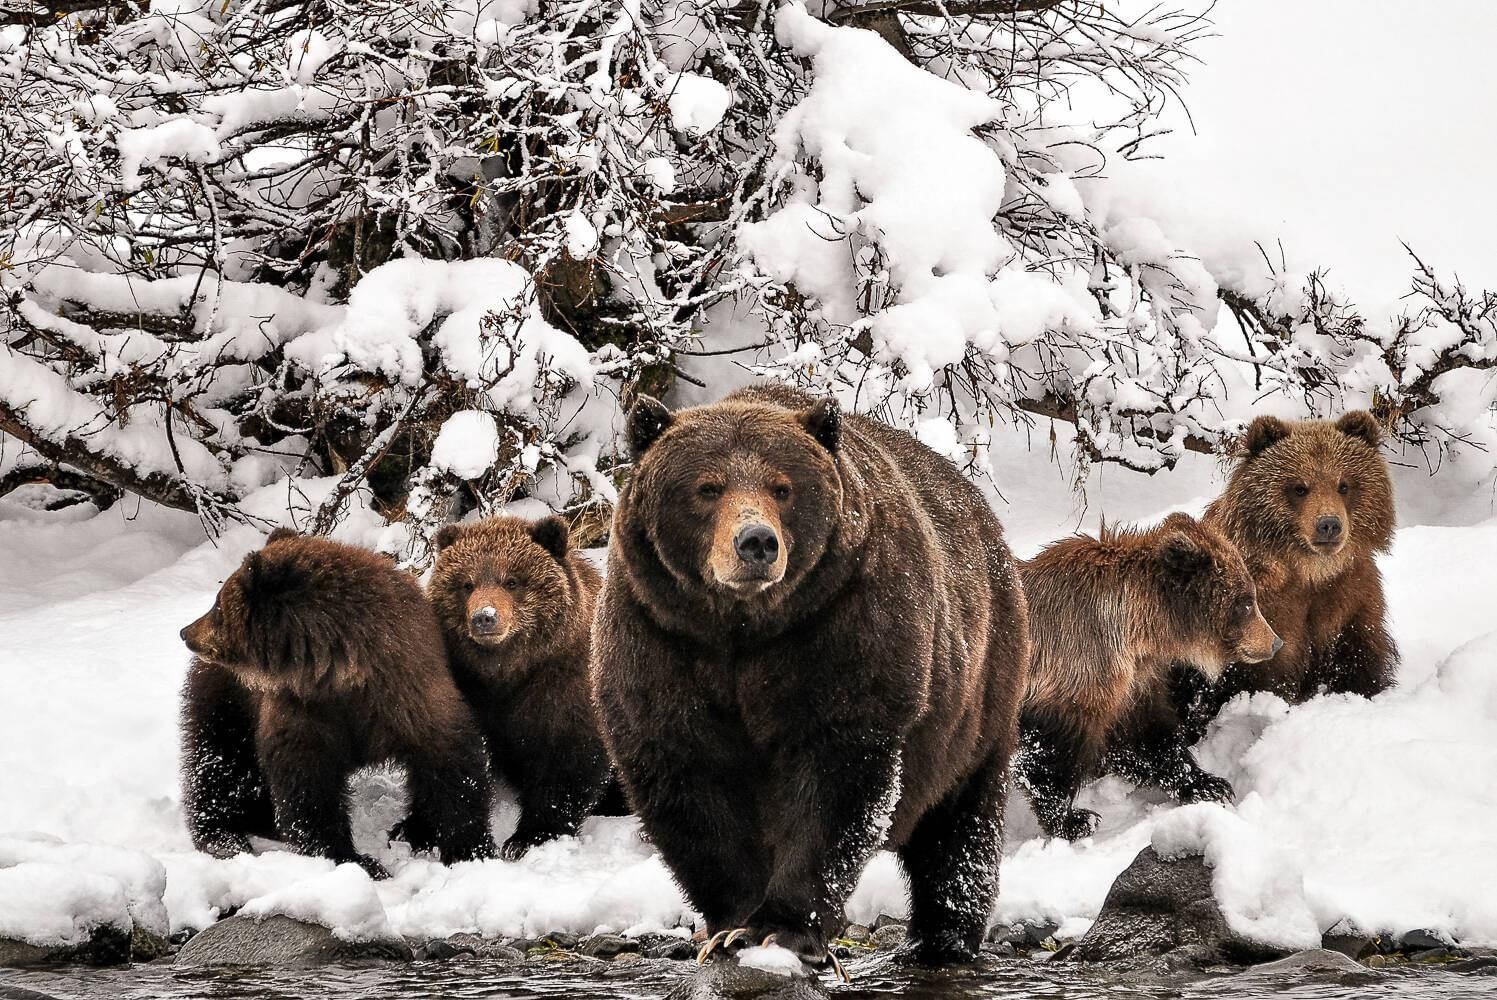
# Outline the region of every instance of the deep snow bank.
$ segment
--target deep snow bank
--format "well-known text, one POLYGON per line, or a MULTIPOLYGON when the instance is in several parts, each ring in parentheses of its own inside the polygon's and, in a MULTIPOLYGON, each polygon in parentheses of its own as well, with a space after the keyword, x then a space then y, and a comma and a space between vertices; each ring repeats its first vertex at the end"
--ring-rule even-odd
MULTIPOLYGON (((231 907, 319 920, 351 939, 387 936, 660 930, 691 924, 691 913, 631 818, 590 819, 580 837, 546 845, 516 864, 496 861, 447 867, 385 848, 380 834, 402 811, 399 783, 388 772, 363 775, 355 785, 356 837, 397 872, 390 882, 373 884, 357 870, 278 851, 220 861, 191 852, 177 792, 177 694, 187 661, 176 631, 206 608, 218 583, 260 536, 245 528, 205 544, 193 518, 126 502, 99 516, 76 510, 48 514, 0 500, 0 934, 58 943, 132 918, 174 930, 203 926, 231 907)), ((1469 944, 1497 945, 1497 856, 1491 849, 1497 803, 1497 633, 1490 634, 1490 596, 1497 588, 1496 521, 1469 527, 1406 526, 1385 566, 1396 634, 1405 655, 1398 688, 1371 702, 1330 696, 1293 709, 1266 695, 1232 703, 1200 751, 1204 762, 1235 782, 1237 805, 1177 807, 1109 778, 1084 794, 1105 819, 1098 838, 1076 845, 1040 840, 1021 800, 1012 804, 998 919, 1056 919, 1065 935, 1083 932, 1117 873, 1149 842, 1161 851, 1203 851, 1214 865, 1217 890, 1235 927, 1260 938, 1299 947, 1343 916, 1367 930, 1440 929, 1469 944)), ((1038 459, 1014 459, 1016 474, 1000 510, 1022 554, 1073 529, 1081 515, 1064 475, 1038 459)), ((1096 473, 1087 525, 1104 505, 1109 519, 1198 507, 1216 488, 1214 466, 1203 462, 1148 482, 1112 471, 1096 473)), ((856 921, 904 911, 904 886, 891 855, 873 862, 848 907, 856 921)), ((376 543, 378 526, 357 518, 345 528, 351 540, 376 543)), ((512 804, 496 811, 496 835, 503 837, 516 821, 512 804)))

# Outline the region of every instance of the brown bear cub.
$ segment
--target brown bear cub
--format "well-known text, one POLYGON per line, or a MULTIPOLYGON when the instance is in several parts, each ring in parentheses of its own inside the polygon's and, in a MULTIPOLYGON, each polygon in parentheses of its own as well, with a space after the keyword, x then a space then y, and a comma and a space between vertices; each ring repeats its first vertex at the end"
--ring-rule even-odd
POLYGON ((911 923, 904 958, 935 964, 975 957, 996 895, 1004 800, 1028 655, 1026 603, 1000 525, 982 495, 953 465, 906 434, 788 388, 768 386, 736 391, 716 404, 673 412, 645 396, 629 412, 628 433, 637 466, 616 507, 607 576, 595 625, 593 682, 611 754, 642 823, 711 934, 703 952, 772 940, 815 967, 831 962, 826 943, 844 924, 844 903, 871 854, 883 845, 897 851, 910 883, 911 923))
POLYGON ((1242 439, 1242 455, 1223 494, 1207 508, 1206 521, 1224 532, 1241 551, 1255 579, 1264 615, 1285 642, 1278 655, 1263 663, 1229 667, 1216 688, 1217 705, 1241 691, 1270 691, 1295 704, 1322 690, 1372 696, 1390 686, 1398 652, 1386 626, 1386 607, 1375 555, 1389 550, 1395 523, 1393 492, 1387 466, 1378 451, 1382 433, 1374 416, 1358 410, 1333 421, 1285 422, 1270 415, 1253 420, 1242 439))
MULTIPOLYGON (((1021 746, 1016 769, 1042 828, 1048 835, 1073 840, 1092 834, 1098 815, 1072 804, 1082 782, 1098 772, 1115 730, 1134 705, 1163 693, 1173 663, 1185 663, 1214 681, 1231 662, 1262 663, 1282 645, 1258 609, 1253 581, 1237 549, 1218 531, 1184 514, 1173 514, 1149 530, 1101 529, 1100 538, 1077 536, 1054 543, 1022 566, 1023 585, 1029 605, 1032 646, 1027 692, 1021 717, 1021 746)), ((1230 798, 1230 785, 1201 769, 1182 743, 1169 760, 1151 762, 1149 777, 1183 800, 1230 798)))
MULTIPOLYGON (((447 525, 435 536, 439 552, 427 590, 442 627, 451 668, 484 733, 494 774, 516 791, 521 811, 518 828, 500 849, 504 859, 517 860, 532 847, 561 836, 575 835, 585 817, 598 810, 611 785, 612 774, 591 698, 588 670, 593 613, 602 577, 582 553, 570 551, 567 523, 553 516, 533 522, 511 517, 497 517, 466 525, 447 525)), ((403 833, 414 835, 409 821, 403 833)))
POLYGON ((280 528, 225 581, 210 611, 181 631, 182 638, 195 656, 184 691, 183 730, 184 805, 195 847, 221 857, 248 850, 247 835, 278 837, 302 852, 358 863, 375 878, 388 877, 383 865, 353 847, 346 791, 347 778, 359 767, 393 761, 404 765, 411 806, 445 864, 494 855, 489 829, 489 788, 480 733, 448 670, 438 621, 416 582, 375 553, 280 528))

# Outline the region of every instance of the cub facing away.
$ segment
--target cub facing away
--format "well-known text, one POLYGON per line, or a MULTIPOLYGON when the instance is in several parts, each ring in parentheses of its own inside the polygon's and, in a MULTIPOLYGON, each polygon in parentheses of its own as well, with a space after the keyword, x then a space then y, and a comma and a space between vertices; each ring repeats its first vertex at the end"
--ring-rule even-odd
POLYGON ((1046 834, 1075 840, 1093 833, 1098 814, 1074 807, 1073 799, 1081 784, 1100 770, 1104 756, 1127 777, 1158 785, 1185 800, 1230 797, 1230 785, 1201 769, 1184 744, 1145 747, 1129 739, 1123 722, 1135 706, 1151 704, 1167 684, 1173 664, 1185 663, 1214 681, 1231 662, 1265 662, 1283 645, 1258 609, 1254 582, 1238 551, 1219 531, 1184 514, 1172 514, 1156 527, 1145 530, 1103 528, 1099 538, 1076 536, 1053 544, 1021 566, 1030 612, 1032 652, 1021 726, 1018 774, 1046 834))
POLYGON ((354 849, 345 787, 350 774, 360 767, 388 762, 404 764, 412 813, 427 828, 444 864, 491 856, 488 785, 479 731, 449 672, 435 616, 416 582, 373 552, 279 528, 224 582, 209 612, 180 631, 193 656, 183 700, 183 800, 195 847, 222 857, 247 850, 249 835, 279 837, 301 852, 357 863, 376 878, 388 876, 382 864, 354 849))
MULTIPOLYGON (((496 517, 468 524, 444 526, 435 537, 439 552, 427 590, 440 621, 452 671, 485 736, 493 773, 516 791, 521 811, 518 827, 500 851, 510 861, 556 837, 576 834, 584 818, 594 812, 622 812, 591 697, 588 673, 593 613, 602 576, 582 553, 570 550, 568 524, 554 516, 533 522, 515 517, 496 517)), ((405 834, 418 844, 423 832, 406 823, 405 834)))

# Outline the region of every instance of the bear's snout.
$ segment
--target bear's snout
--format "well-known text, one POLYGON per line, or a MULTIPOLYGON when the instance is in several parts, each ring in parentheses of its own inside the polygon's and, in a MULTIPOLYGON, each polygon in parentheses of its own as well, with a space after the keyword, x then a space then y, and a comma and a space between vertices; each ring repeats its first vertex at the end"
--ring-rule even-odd
POLYGON ((764 524, 752 524, 742 528, 734 538, 734 547, 740 559, 751 566, 757 568, 770 565, 777 561, 780 547, 778 536, 772 528, 764 524))
POLYGON ((1313 543, 1318 547, 1323 548, 1339 547, 1344 537, 1344 528, 1342 519, 1334 515, 1324 515, 1316 519, 1313 543))
POLYGON ((499 630, 499 615, 497 609, 489 605, 480 608, 472 613, 469 623, 470 629, 475 635, 490 636, 496 634, 499 630))

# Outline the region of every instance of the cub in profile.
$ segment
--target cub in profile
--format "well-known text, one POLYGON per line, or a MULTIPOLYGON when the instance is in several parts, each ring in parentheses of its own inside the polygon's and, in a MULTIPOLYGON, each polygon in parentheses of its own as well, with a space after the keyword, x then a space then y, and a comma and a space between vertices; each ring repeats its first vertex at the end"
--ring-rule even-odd
POLYGON ((451 669, 485 736, 493 771, 517 792, 521 813, 517 830, 500 848, 503 857, 514 861, 533 847, 557 837, 576 834, 585 816, 597 811, 621 812, 591 698, 588 669, 593 614, 602 576, 582 553, 569 550, 569 526, 555 516, 532 522, 512 517, 496 517, 474 523, 446 525, 435 536, 439 552, 427 590, 442 627, 451 669))
POLYGON ((1046 834, 1073 840, 1092 834, 1098 814, 1073 806, 1075 792, 1107 762, 1130 779, 1161 786, 1183 800, 1228 798, 1232 791, 1224 780, 1201 769, 1183 741, 1145 746, 1130 738, 1122 723, 1132 711, 1162 695, 1173 664, 1184 662, 1213 680, 1232 662, 1265 662, 1283 645, 1258 610, 1253 579, 1238 552, 1219 531, 1184 514, 1172 514, 1156 527, 1145 530, 1103 528, 1098 539, 1079 535, 1053 544, 1021 566, 1030 613, 1032 651, 1026 695, 1021 715, 1021 749, 1016 770, 1046 834))
POLYGON ((411 807, 445 864, 493 855, 489 827, 489 789, 479 731, 449 672, 437 620, 415 581, 373 552, 280 528, 224 582, 209 612, 180 631, 193 656, 183 703, 183 793, 189 827, 196 848, 221 857, 248 850, 247 835, 277 836, 301 852, 358 863, 376 879, 389 875, 379 862, 355 851, 346 795, 346 779, 359 767, 391 761, 405 765, 411 807))
POLYGON ((1270 691, 1295 704, 1323 690, 1373 696, 1390 686, 1398 652, 1387 628, 1385 599, 1375 556, 1389 549, 1395 524, 1394 495, 1386 463, 1379 453, 1382 430, 1370 412, 1354 411, 1335 421, 1286 422, 1270 415, 1254 419, 1243 436, 1241 458, 1221 496, 1207 510, 1205 520, 1225 533, 1240 549, 1256 581, 1265 617, 1283 638, 1284 647, 1268 662, 1230 667, 1215 690, 1216 706, 1241 691, 1270 691))

